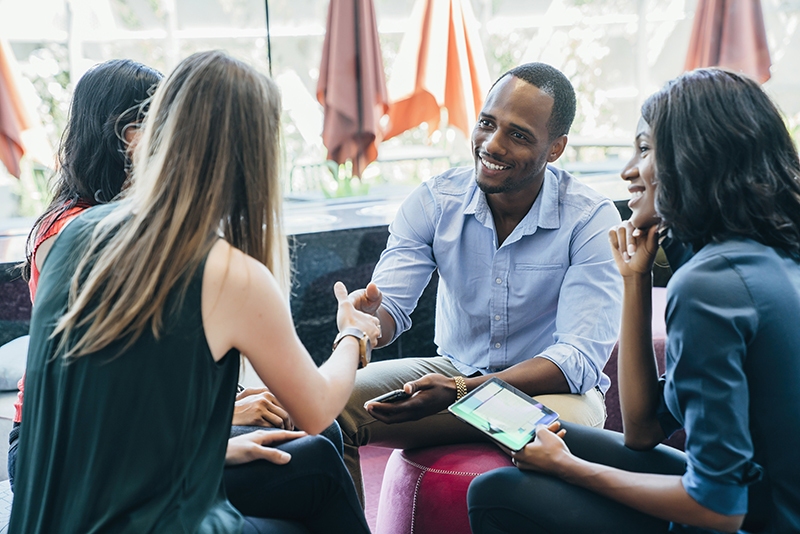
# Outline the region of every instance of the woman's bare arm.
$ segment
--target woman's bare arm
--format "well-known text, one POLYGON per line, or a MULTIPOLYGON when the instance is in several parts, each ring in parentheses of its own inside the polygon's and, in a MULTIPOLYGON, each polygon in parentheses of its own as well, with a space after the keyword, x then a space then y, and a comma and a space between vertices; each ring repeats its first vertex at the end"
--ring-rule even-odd
MULTIPOLYGON (((207 260, 203 283, 202 307, 204 329, 213 357, 220 360, 231 348, 236 348, 250 360, 257 374, 280 401, 298 427, 312 434, 318 433, 328 427, 343 408, 351 392, 359 359, 358 341, 352 337, 345 337, 327 361, 318 369, 297 336, 287 303, 274 278, 264 265, 220 240, 214 246, 207 260)), ((350 303, 343 285, 338 284, 336 297, 339 302, 338 322, 341 329, 350 326, 366 332, 374 344, 378 340, 379 330, 377 318, 356 311, 350 303)))
POLYGON ((608 232, 614 257, 623 279, 623 299, 617 368, 620 404, 625 442, 628 447, 639 450, 650 449, 663 440, 665 436, 657 418, 657 411, 660 401, 658 374, 652 342, 652 266, 658 247, 657 227, 653 227, 646 231, 635 230, 627 221, 608 232))

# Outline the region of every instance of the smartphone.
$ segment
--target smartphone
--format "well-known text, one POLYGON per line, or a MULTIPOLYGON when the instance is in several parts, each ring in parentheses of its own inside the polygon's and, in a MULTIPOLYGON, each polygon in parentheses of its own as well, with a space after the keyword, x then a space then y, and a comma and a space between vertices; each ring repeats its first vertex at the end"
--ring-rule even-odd
POLYGON ((517 451, 521 449, 534 437, 536 428, 540 424, 547 425, 558 419, 558 414, 516 388, 497 378, 493 377, 449 407, 449 411, 465 422, 477 428, 510 450, 517 451))
POLYGON ((372 399, 366 402, 365 405, 371 403, 391 403, 400 401, 408 398, 412 396, 401 389, 397 389, 386 393, 372 399))

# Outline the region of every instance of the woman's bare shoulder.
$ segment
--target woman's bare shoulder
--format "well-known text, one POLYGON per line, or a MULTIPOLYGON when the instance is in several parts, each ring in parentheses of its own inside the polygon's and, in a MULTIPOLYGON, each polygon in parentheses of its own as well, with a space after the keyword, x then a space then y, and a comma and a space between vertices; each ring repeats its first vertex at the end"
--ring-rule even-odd
POLYGON ((229 290, 242 290, 254 283, 263 282, 267 279, 273 278, 267 267, 255 259, 220 238, 213 246, 206 261, 205 276, 207 282, 215 282, 229 290))
POLYGON ((282 300, 280 289, 273 275, 265 265, 221 239, 213 245, 206 262, 203 284, 204 299, 210 297, 207 302, 225 306, 232 311, 244 311, 244 307, 253 306, 257 307, 275 300, 282 300))
POLYGON ((266 266, 221 239, 213 245, 207 258, 203 278, 202 301, 202 311, 207 340, 216 360, 233 346, 243 351, 250 349, 249 336, 264 325, 258 321, 266 321, 281 325, 290 320, 287 308, 283 303, 277 283, 266 266))

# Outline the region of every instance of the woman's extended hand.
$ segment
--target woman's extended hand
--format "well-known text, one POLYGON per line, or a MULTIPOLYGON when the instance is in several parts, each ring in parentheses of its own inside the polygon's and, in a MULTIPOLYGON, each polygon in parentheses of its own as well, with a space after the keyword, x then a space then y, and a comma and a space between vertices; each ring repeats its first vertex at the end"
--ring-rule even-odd
POLYGON ((360 311, 355 307, 349 298, 347 290, 345 286, 341 281, 337 281, 334 286, 334 293, 338 301, 337 324, 339 331, 349 327, 357 328, 367 334, 373 347, 377 345, 378 340, 381 336, 380 321, 376 316, 360 311))
POLYGON ((623 277, 636 276, 651 273, 656 254, 658 250, 658 226, 654 225, 648 229, 636 229, 628 220, 623 222, 609 230, 609 239, 615 261, 620 272, 623 277))
POLYGON ((280 430, 271 431, 259 430, 229 439, 225 459, 225 465, 236 465, 258 460, 266 460, 274 464, 283 465, 290 461, 291 455, 284 451, 269 446, 277 445, 308 435, 304 432, 280 430))
POLYGON ((512 461, 519 469, 533 470, 557 475, 562 465, 573 457, 562 438, 566 434, 566 430, 562 429, 559 422, 555 421, 546 427, 540 424, 536 430, 536 438, 519 451, 512 453, 512 461))

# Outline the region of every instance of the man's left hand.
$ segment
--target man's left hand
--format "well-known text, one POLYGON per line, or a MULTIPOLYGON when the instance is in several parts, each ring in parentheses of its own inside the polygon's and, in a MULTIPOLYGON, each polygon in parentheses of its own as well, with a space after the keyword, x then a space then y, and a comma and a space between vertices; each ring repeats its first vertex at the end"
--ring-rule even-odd
POLYGON ((455 401, 456 395, 456 387, 453 379, 440 374, 432 373, 424 376, 418 380, 406 383, 402 389, 413 396, 405 400, 389 403, 369 403, 364 406, 370 414, 378 420, 388 424, 398 423, 418 420, 442 411, 455 401))

